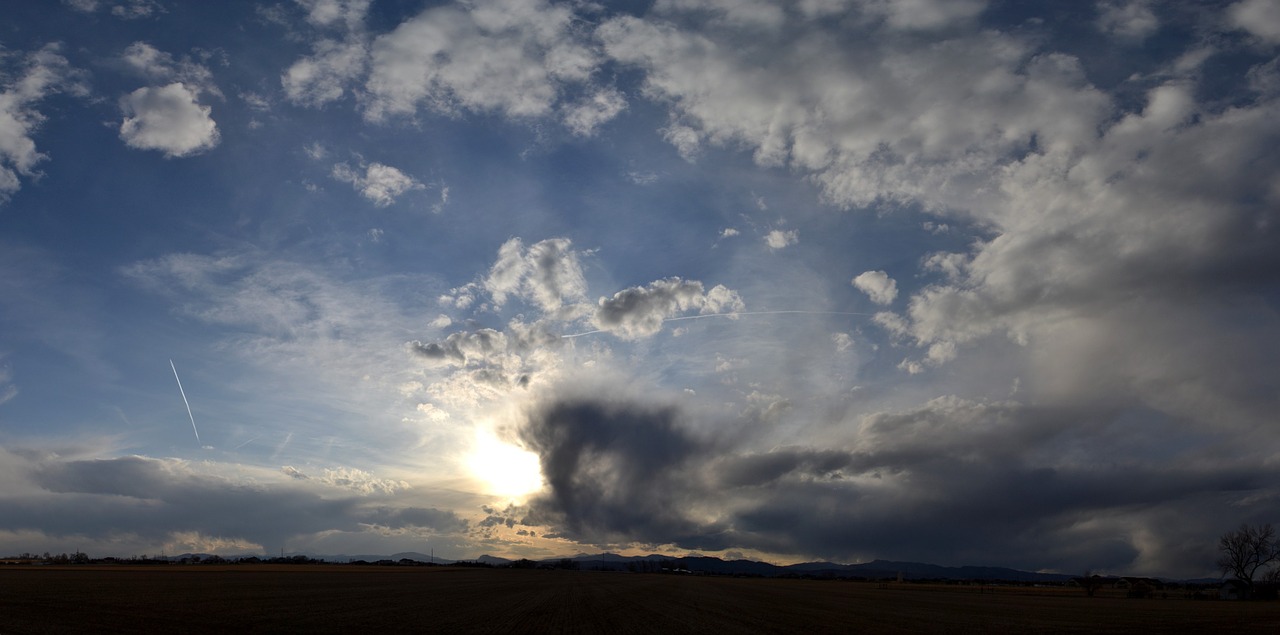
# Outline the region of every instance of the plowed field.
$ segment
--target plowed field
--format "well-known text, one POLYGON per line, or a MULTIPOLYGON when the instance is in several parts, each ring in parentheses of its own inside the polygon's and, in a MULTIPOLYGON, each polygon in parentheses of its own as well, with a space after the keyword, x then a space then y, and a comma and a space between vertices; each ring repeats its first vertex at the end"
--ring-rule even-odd
POLYGON ((258 566, 82 567, 0 567, 0 634, 76 632, 309 632, 686 633, 690 632, 1043 633, 1187 632, 1280 633, 1280 602, 1195 601, 1182 598, 1131 600, 1115 597, 1087 598, 1079 590, 970 587, 799 580, 757 579, 567 571, 330 566, 258 566))

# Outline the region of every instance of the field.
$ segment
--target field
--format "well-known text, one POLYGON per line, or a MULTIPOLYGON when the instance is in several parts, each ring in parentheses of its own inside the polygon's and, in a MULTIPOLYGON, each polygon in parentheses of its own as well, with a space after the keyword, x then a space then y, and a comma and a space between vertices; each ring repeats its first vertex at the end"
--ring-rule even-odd
POLYGON ((1195 601, 1181 598, 1132 600, 1116 597, 1086 597, 1081 590, 867 583, 863 582, 733 578, 568 571, 330 566, 258 566, 80 567, 0 567, 0 634, 74 632, 505 632, 619 633, 638 632, 919 632, 1024 633, 1193 632, 1280 633, 1280 602, 1195 601))

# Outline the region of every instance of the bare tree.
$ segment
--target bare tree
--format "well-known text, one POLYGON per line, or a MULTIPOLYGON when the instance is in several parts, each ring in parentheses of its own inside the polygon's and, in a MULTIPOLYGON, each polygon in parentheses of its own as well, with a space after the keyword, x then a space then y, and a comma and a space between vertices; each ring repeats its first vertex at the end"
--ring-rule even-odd
POLYGON ((1253 597, 1254 577, 1262 570, 1280 559, 1280 541, 1277 541, 1275 529, 1269 523, 1255 527, 1243 523, 1239 529, 1228 532, 1220 537, 1218 564, 1224 575, 1231 575, 1243 584, 1246 598, 1253 597))

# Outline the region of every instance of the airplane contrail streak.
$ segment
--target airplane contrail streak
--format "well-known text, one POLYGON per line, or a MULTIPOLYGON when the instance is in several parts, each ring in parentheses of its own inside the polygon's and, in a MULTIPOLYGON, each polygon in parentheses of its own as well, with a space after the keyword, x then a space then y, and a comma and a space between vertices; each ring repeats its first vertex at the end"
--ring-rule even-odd
POLYGON ((190 418, 197 442, 203 447, 202 443, 199 436, 191 409, 177 372, 172 360, 170 360, 171 365, 182 397, 190 418))
MULTIPOLYGON (((740 316, 777 315, 790 314, 815 315, 834 315, 865 316, 870 317, 876 315, 871 313, 825 311, 791 310, 775 310, 771 311, 751 311, 716 313, 664 318, 663 323, 675 321, 692 320, 720 317, 734 318, 740 316)), ((603 328, 574 334, 560 335, 561 339, 569 339, 606 332, 603 328)))

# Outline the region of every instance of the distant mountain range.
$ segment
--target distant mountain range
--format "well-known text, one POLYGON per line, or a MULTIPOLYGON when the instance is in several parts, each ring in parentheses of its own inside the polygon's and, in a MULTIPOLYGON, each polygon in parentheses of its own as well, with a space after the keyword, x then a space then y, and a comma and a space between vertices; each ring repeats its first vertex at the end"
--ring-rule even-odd
MULTIPOLYGON (((858 564, 840 564, 828 562, 811 562, 783 566, 743 559, 728 561, 708 556, 691 556, 677 557, 654 554, 643 556, 624 556, 612 553, 584 554, 563 558, 546 558, 537 563, 555 565, 564 560, 574 561, 579 569, 624 571, 644 568, 644 563, 653 571, 664 564, 695 573, 775 577, 786 576, 806 576, 880 579, 901 577, 910 580, 930 579, 953 580, 993 580, 1017 582, 1063 582, 1076 576, 1023 571, 1008 568, 977 566, 948 567, 923 563, 880 560, 858 564)), ((357 556, 331 556, 323 558, 332 561, 363 560, 369 562, 406 559, 424 562, 432 561, 430 557, 416 552, 407 552, 384 556, 365 555, 357 556)), ((488 555, 484 555, 468 561, 495 566, 509 565, 514 560, 488 555)), ((437 557, 433 561, 439 564, 451 564, 460 561, 437 557)))
MULTIPOLYGON (((810 562, 783 566, 745 559, 727 560, 709 556, 669 556, 654 554, 642 556, 624 556, 612 553, 600 553, 541 559, 535 562, 540 565, 561 566, 566 559, 572 561, 578 569, 614 571, 658 571, 664 568, 695 573, 773 577, 805 576, 814 577, 880 579, 929 580, 979 580, 1017 582, 1063 582, 1078 576, 1062 574, 1033 572, 1000 567, 976 566, 949 567, 924 563, 880 560, 857 564, 841 564, 829 562, 810 562)), ((299 553, 281 554, 287 558, 299 556, 340 563, 359 561, 369 562, 410 560, 416 562, 441 564, 476 563, 498 567, 509 565, 514 560, 485 554, 477 558, 458 560, 415 552, 401 552, 389 555, 362 554, 318 555, 299 553)), ((208 554, 188 554, 166 558, 175 561, 194 557, 209 558, 208 554)))

